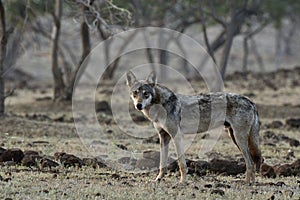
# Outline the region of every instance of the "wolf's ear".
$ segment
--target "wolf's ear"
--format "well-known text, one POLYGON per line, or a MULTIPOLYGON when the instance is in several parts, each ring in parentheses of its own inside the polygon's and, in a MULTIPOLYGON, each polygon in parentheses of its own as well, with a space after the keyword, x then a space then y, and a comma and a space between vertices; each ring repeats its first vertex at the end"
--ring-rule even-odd
POLYGON ((134 74, 130 71, 126 73, 127 80, 126 80, 128 87, 130 87, 136 82, 136 78, 134 74))
POLYGON ((148 75, 147 80, 147 82, 150 84, 156 84, 157 79, 156 81, 156 75, 155 71, 153 71, 148 75))

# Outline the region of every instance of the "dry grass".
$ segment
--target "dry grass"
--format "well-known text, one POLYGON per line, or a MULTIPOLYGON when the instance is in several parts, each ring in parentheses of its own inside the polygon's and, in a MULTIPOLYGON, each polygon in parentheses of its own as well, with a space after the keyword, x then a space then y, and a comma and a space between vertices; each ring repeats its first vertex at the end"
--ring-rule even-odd
MULTIPOLYGON (((41 171, 20 166, 0 166, 0 198, 27 199, 153 199, 267 199, 273 196, 277 199, 300 199, 300 177, 278 177, 274 179, 264 178, 257 175, 257 183, 253 186, 243 185, 244 173, 237 176, 226 176, 214 174, 209 174, 205 176, 188 175, 186 184, 178 186, 179 174, 170 173, 159 183, 152 182, 157 172, 132 173, 106 168, 95 169, 88 167, 68 169, 61 167, 56 171, 41 171), (221 192, 225 194, 211 194, 221 192)), ((74 154, 80 157, 91 156, 79 138, 72 122, 58 122, 53 120, 60 116, 70 116, 71 106, 66 104, 54 104, 50 100, 36 101, 36 97, 50 96, 51 89, 41 92, 26 89, 19 92, 7 102, 9 116, 0 119, 0 144, 6 148, 18 147, 24 150, 36 150, 45 155, 51 156, 58 151, 63 151, 74 154), (48 116, 49 118, 38 117, 34 119, 31 118, 34 113, 40 116, 48 116), (46 143, 38 143, 34 141, 46 141, 46 143)), ((300 140, 299 129, 292 129, 286 126, 274 129, 264 126, 276 119, 282 121, 285 125, 285 119, 293 117, 300 117, 298 94, 299 87, 289 87, 284 84, 279 86, 279 90, 272 90, 266 86, 260 87, 254 85, 259 80, 251 79, 246 82, 226 81, 226 90, 245 94, 253 93, 252 99, 258 104, 262 124, 261 137, 267 129, 273 131, 277 134, 281 133, 292 138, 300 140)), ((295 152, 295 158, 300 158, 300 152, 299 147, 292 147, 283 141, 271 146, 262 144, 262 150, 265 161, 269 164, 289 163, 293 160, 288 161, 284 158, 289 149, 295 152)), ((158 150, 158 144, 144 144, 138 139, 127 137, 127 139, 115 124, 104 127, 111 130, 110 134, 103 135, 107 140, 112 140, 114 144, 123 144, 132 151, 142 151, 148 149, 158 150)), ((212 151, 223 155, 240 158, 240 154, 228 136, 224 133, 212 151)), ((187 153, 187 158, 194 159, 198 157, 199 147, 196 143, 190 147, 187 153)))

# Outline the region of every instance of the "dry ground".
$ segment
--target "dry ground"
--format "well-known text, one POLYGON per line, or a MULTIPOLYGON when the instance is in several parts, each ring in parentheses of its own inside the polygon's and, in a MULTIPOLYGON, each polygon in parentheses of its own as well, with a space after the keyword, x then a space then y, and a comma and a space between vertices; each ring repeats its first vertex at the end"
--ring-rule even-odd
MULTIPOLYGON (((159 183, 152 182, 157 172, 131 173, 108 168, 74 167, 66 168, 61 166, 56 170, 39 170, 35 168, 31 169, 23 166, 0 166, 0 199, 6 199, 112 199, 300 199, 300 177, 291 176, 287 177, 267 178, 257 176, 257 183, 253 186, 247 186, 241 181, 245 174, 239 174, 235 176, 227 176, 211 173, 204 176, 188 175, 186 185, 176 185, 180 174, 171 172, 159 183)), ((71 153, 80 157, 92 156, 80 139, 72 122, 72 106, 66 102, 54 103, 51 99, 51 88, 37 88, 33 89, 26 88, 17 90, 14 95, 7 100, 7 116, 0 119, 0 145, 5 148, 20 148, 24 150, 35 150, 44 155, 53 156, 55 152, 60 151, 71 153)), ((292 118, 300 118, 299 90, 300 86, 300 68, 291 71, 283 70, 276 73, 270 73, 266 75, 259 75, 251 73, 245 75, 237 73, 229 76, 225 82, 226 91, 240 93, 250 97, 258 105, 261 122, 261 148, 266 163, 273 165, 292 162, 300 157, 300 149, 284 141, 267 140, 264 136, 267 131, 272 131, 277 135, 281 134, 300 141, 299 128, 292 128, 286 124, 286 120, 292 118), (277 127, 270 125, 275 121, 281 121, 282 125, 277 127), (294 157, 286 158, 287 152, 294 152, 294 157)), ((150 149, 158 150, 159 145, 154 143, 144 145, 141 140, 125 137, 115 123, 102 123, 106 132, 101 139, 112 140, 114 144, 122 144, 128 149, 133 151, 137 150, 141 151, 150 149)), ((235 159, 240 159, 241 155, 224 131, 211 153, 223 156, 229 156, 235 159)), ((198 151, 200 146, 192 145, 187 152, 187 158, 192 159, 199 159, 198 151)), ((205 88, 204 82, 191 82, 194 87, 205 88)), ((110 119, 109 115, 101 115, 103 122, 110 119)), ((178 92, 182 88, 178 84, 178 92)))

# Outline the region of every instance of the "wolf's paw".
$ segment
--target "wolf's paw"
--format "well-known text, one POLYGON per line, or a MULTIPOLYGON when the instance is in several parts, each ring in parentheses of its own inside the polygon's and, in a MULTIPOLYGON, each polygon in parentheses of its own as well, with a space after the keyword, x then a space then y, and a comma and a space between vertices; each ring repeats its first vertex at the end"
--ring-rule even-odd
POLYGON ((160 182, 164 176, 164 172, 160 172, 155 179, 156 182, 160 182))
POLYGON ((163 176, 158 176, 153 180, 156 182, 160 182, 162 180, 163 176))

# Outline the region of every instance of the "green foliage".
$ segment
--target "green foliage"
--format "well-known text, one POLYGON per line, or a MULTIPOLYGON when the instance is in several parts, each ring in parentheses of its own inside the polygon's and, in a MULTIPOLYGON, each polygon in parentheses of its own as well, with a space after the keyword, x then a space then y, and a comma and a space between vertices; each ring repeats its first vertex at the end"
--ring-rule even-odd
POLYGON ((23 24, 25 22, 30 22, 39 16, 44 15, 53 11, 54 7, 54 5, 53 1, 49 0, 21 0, 23 1, 15 0, 11 0, 6 2, 5 6, 7 10, 7 20, 15 26, 19 26, 23 24))
POLYGON ((138 16, 141 14, 143 17, 147 18, 148 21, 154 21, 161 20, 165 14, 176 1, 176 0, 165 1, 149 0, 139 0, 135 2, 130 0, 130 1, 117 0, 113 2, 115 3, 115 4, 130 11, 133 15, 138 16))
POLYGON ((98 3, 98 7, 102 8, 101 9, 97 11, 101 14, 101 16, 108 24, 121 25, 130 25, 131 23, 132 18, 132 14, 129 8, 129 3, 126 1, 119 1, 105 0, 107 1, 103 1, 95 2, 94 4, 98 3))
MULTIPOLYGON (((7 11, 7 20, 11 26, 13 26, 17 28, 24 28, 25 24, 34 22, 37 18, 48 15, 54 12, 55 1, 51 0, 21 0, 23 1, 17 0, 9 0, 4 4, 7 11)), ((72 15, 73 18, 79 10, 78 8, 79 8, 78 4, 73 1, 63 1, 64 13, 67 17, 68 16, 72 15)))
POLYGON ((294 16, 295 18, 295 16, 299 17, 300 11, 300 1, 298 0, 264 0, 266 1, 262 1, 262 9, 274 22, 276 27, 279 27, 283 18, 288 18, 294 16))
MULTIPOLYGON (((165 19, 167 15, 183 19, 192 17, 199 18, 199 0, 172 0, 168 1, 148 0, 130 0, 126 1, 120 0, 109 0, 105 1, 94 1, 99 5, 101 16, 110 24, 129 25, 140 19, 141 16, 149 22, 159 22, 165 19)), ((210 3, 213 5, 215 13, 223 20, 228 20, 232 14, 233 9, 237 11, 243 8, 249 8, 254 5, 259 5, 256 9, 275 22, 275 26, 280 26, 282 19, 286 17, 296 16, 299 17, 300 9, 300 0, 233 0, 202 0, 203 10, 206 15, 207 24, 211 25, 215 23, 210 14, 211 10, 210 3)), ((24 25, 24 23, 29 23, 33 21, 38 17, 47 15, 53 12, 54 8, 54 0, 9 0, 4 3, 7 13, 7 20, 13 26, 19 27, 24 25)), ((76 1, 68 0, 64 0, 64 15, 72 17, 77 16, 80 6, 76 1)))

